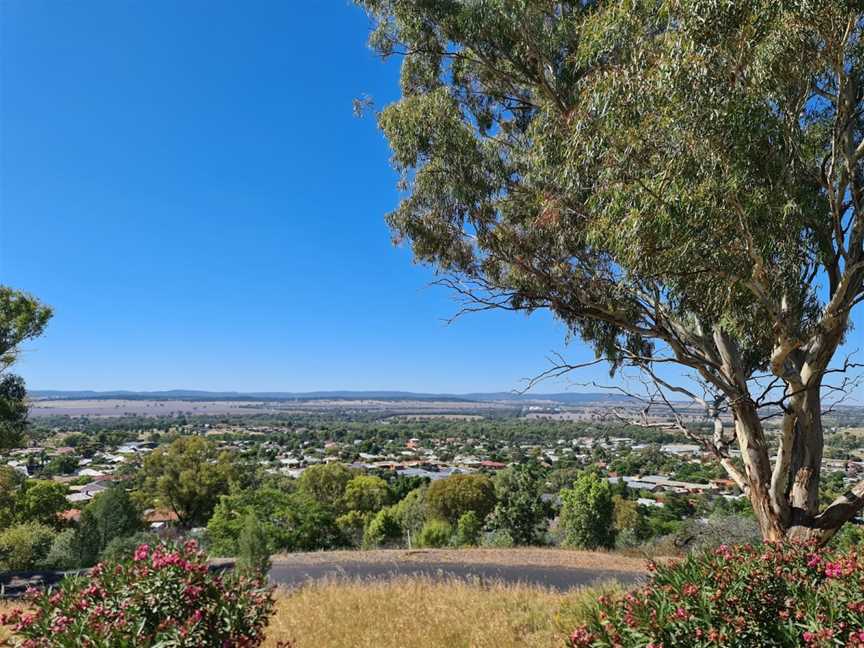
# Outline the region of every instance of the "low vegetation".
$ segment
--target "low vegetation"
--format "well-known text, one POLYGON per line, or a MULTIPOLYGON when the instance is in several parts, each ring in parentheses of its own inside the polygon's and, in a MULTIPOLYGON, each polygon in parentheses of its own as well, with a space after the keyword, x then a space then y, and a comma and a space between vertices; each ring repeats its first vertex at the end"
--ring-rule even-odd
POLYGON ((31 589, 28 593, 29 609, 14 607, 0 619, 14 634, 11 644, 35 648, 76 648, 80 646, 148 646, 249 647, 261 645, 263 632, 273 607, 272 590, 263 585, 260 580, 233 575, 221 576, 211 573, 205 554, 191 540, 182 545, 140 545, 130 557, 118 562, 99 563, 87 576, 68 578, 58 588, 43 592, 31 589))
MULTIPOLYGON (((600 592, 589 590, 562 593, 535 586, 498 584, 487 586, 456 580, 444 581, 421 578, 401 578, 396 580, 365 582, 323 581, 312 583, 294 592, 283 592, 277 596, 276 612, 269 627, 266 646, 275 648, 279 641, 290 642, 292 648, 315 648, 327 646, 350 646, 354 648, 420 648, 463 647, 482 648, 565 647, 570 628, 584 618, 584 612, 600 592)), ((604 588, 607 593, 615 590, 604 588)))
POLYGON ((643 588, 617 596, 600 596, 589 612, 589 621, 574 630, 570 643, 575 648, 610 648, 624 646, 699 648, 714 646, 734 648, 777 648, 799 646, 826 648, 831 646, 864 647, 864 560, 859 549, 832 551, 819 550, 814 543, 723 546, 660 566, 643 588))

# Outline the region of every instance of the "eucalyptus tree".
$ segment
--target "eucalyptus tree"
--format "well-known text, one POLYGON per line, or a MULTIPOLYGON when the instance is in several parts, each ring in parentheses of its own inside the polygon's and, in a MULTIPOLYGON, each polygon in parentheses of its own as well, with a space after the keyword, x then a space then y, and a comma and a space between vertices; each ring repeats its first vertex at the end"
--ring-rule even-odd
MULTIPOLYGON (((862 211, 862 3, 849 1, 591 0, 357 0, 374 20, 370 44, 383 55, 401 55, 401 98, 377 115, 391 146, 404 197, 388 219, 397 240, 409 240, 416 260, 434 265, 443 282, 465 299, 464 310, 549 310, 617 369, 636 366, 649 379, 657 399, 674 406, 674 394, 692 395, 714 420, 714 434, 701 439, 749 497, 765 539, 814 538, 824 542, 864 506, 864 481, 820 511, 819 487, 823 442, 822 413, 830 372, 842 370, 835 357, 852 322, 852 310, 864 297, 864 215, 862 211), (706 393, 659 377, 660 364, 677 365, 694 374, 706 393), (764 417, 779 415, 777 457, 773 460, 764 417), (729 451, 737 440, 741 462, 729 451)), ((673 424, 694 434, 680 415, 673 424)))

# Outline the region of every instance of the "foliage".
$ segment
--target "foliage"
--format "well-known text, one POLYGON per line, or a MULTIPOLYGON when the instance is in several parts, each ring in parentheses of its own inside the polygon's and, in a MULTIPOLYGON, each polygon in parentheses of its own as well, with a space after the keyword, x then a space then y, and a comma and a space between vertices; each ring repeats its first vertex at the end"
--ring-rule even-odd
POLYGON ((5 570, 31 570, 40 566, 48 555, 56 534, 52 528, 37 522, 27 522, 10 527, 0 532, 0 566, 5 570))
POLYGON ((340 531, 347 540, 354 546, 359 546, 362 542, 365 528, 374 514, 366 512, 366 513, 354 510, 350 510, 336 518, 335 522, 340 531))
POLYGON ((619 598, 601 597, 589 623, 575 630, 571 638, 572 645, 601 647, 660 645, 693 648, 720 645, 732 648, 761 648, 804 645, 815 648, 840 645, 857 646, 864 644, 864 603, 861 596, 864 585, 864 560, 855 549, 845 552, 820 550, 813 544, 721 545, 711 552, 693 554, 680 561, 658 566, 646 586, 619 598))
POLYGON ((469 511, 473 511, 483 520, 491 511, 495 504, 495 490, 491 479, 484 475, 454 475, 444 479, 434 481, 427 489, 426 498, 429 514, 455 524, 461 515, 469 511))
POLYGON ((82 510, 72 549, 77 553, 78 565, 87 566, 94 564, 102 552, 113 539, 133 535, 142 525, 139 511, 128 493, 120 486, 115 486, 100 493, 82 510))
POLYGON ((539 472, 535 466, 520 464, 508 468, 497 473, 494 479, 494 483, 497 502, 488 522, 489 527, 493 529, 505 530, 516 545, 529 545, 537 543, 538 527, 545 521, 547 509, 541 498, 542 493, 539 472))
POLYGON ((228 491, 229 485, 235 473, 231 455, 227 452, 219 450, 215 444, 201 437, 180 437, 167 446, 160 447, 146 456, 140 472, 141 487, 140 496, 147 502, 168 508, 176 513, 181 523, 188 526, 206 525, 220 496, 228 491))
POLYGON ((370 475, 359 475, 352 478, 345 486, 343 498, 343 506, 350 511, 358 511, 364 513, 375 513, 388 504, 390 497, 390 490, 386 481, 379 477, 370 475))
POLYGON ((320 504, 335 511, 343 512, 343 497, 348 484, 354 476, 353 472, 343 464, 339 463, 313 465, 305 469, 298 480, 298 490, 312 498, 320 504))
POLYGON ((139 531, 131 535, 119 536, 112 539, 102 551, 99 557, 100 561, 105 562, 116 562, 124 560, 132 556, 136 548, 142 544, 146 544, 152 546, 158 545, 160 541, 158 534, 148 531, 139 531))
POLYGON ((609 482, 591 471, 585 471, 575 482, 572 489, 561 490, 562 504, 559 523, 563 536, 563 543, 567 546, 589 549, 614 546, 614 533, 613 522, 614 506, 609 482))
POLYGON ((80 566, 77 553, 75 546, 75 540, 76 530, 72 528, 68 528, 58 533, 53 540, 44 562, 45 567, 57 570, 68 570, 76 568, 80 566))
POLYGON ((304 493, 289 493, 269 487, 259 489, 245 490, 222 496, 207 527, 207 531, 213 553, 222 556, 236 556, 239 550, 238 543, 246 516, 250 513, 254 513, 270 552, 334 549, 345 545, 345 539, 337 526, 332 512, 304 493))
POLYGON ((60 455, 51 459, 46 465, 43 472, 47 475, 69 475, 73 473, 78 469, 79 461, 76 456, 68 455, 60 455))
POLYGON ((459 517, 453 541, 457 546, 472 546, 478 544, 483 527, 483 523, 475 511, 468 511, 459 517))
POLYGON ((70 508, 69 503, 66 499, 67 489, 65 485, 55 482, 43 480, 28 480, 24 485, 16 500, 16 516, 19 522, 37 522, 44 525, 58 527, 60 523, 57 514, 70 508))
POLYGON ((401 500, 395 506, 395 513, 401 527, 407 532, 415 535, 420 532, 428 516, 428 508, 426 502, 427 487, 421 487, 411 491, 401 500))
POLYGON ((22 378, 13 374, 0 375, 0 448, 13 448, 22 445, 25 430, 27 424, 28 406, 26 400, 26 388, 22 378))
POLYGON ((26 392, 23 379, 5 371, 16 362, 21 343, 40 336, 52 315, 52 310, 30 295, 0 284, 0 448, 12 448, 21 445, 27 422, 27 413, 26 392))
POLYGON ((443 520, 437 519, 433 519, 426 522, 417 536, 416 541, 417 546, 422 547, 440 548, 448 545, 452 534, 452 528, 450 524, 443 520))
POLYGON ((266 579, 271 564, 267 538, 254 512, 250 512, 246 514, 238 543, 237 569, 241 573, 251 577, 266 579))
POLYGON ((630 539, 631 545, 647 539, 650 535, 650 529, 645 516, 636 502, 632 500, 626 499, 619 495, 613 495, 613 525, 617 538, 624 534, 630 539))
POLYGON ((194 541, 181 546, 160 545, 152 548, 142 544, 129 559, 119 562, 99 563, 88 577, 66 578, 57 590, 42 593, 34 592, 31 599, 32 612, 13 611, 4 617, 3 622, 13 627, 22 644, 33 647, 76 648, 83 645, 124 647, 143 646, 211 647, 260 645, 267 622, 273 608, 272 593, 258 582, 233 575, 219 576, 210 573, 205 555, 198 551, 194 541))
POLYGON ((389 546, 397 544, 402 540, 402 528, 399 522, 399 518, 395 507, 392 506, 381 509, 370 521, 365 530, 363 538, 363 547, 376 547, 389 546))
POLYGON ((506 530, 496 530, 485 535, 482 540, 482 546, 489 548, 496 548, 503 549, 512 548, 515 544, 512 537, 510 535, 506 530))

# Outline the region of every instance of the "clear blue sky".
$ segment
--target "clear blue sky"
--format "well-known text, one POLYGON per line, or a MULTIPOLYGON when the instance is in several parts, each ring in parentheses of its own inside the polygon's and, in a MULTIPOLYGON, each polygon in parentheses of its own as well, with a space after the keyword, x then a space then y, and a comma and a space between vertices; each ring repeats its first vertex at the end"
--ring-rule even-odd
MULTIPOLYGON (((369 24, 365 15, 346 0, 311 2, 212 0, 1 0, 0 5, 0 282, 32 292, 57 309, 45 337, 29 345, 18 368, 33 389, 194 389, 233 390, 400 389, 423 391, 510 390, 548 366, 544 358, 552 351, 566 351, 572 361, 590 360, 591 352, 578 342, 564 347, 564 329, 547 315, 476 314, 444 326, 457 307, 446 290, 428 287, 430 271, 412 264, 408 250, 393 247, 382 216, 398 202, 388 149, 372 118, 354 119, 351 100, 368 93, 380 107, 397 98, 398 61, 383 63, 366 46, 369 24)), ((579 381, 606 378, 601 367, 572 377, 579 381)), ((852 332, 847 347, 862 347, 861 333, 852 332)), ((567 385, 548 383, 540 389, 551 392, 567 385)))
MULTIPOLYGON (((0 282, 34 293, 57 310, 45 337, 28 346, 18 370, 34 389, 148 389, 189 388, 223 390, 401 389, 438 391, 507 390, 546 367, 545 355, 564 348, 562 328, 545 315, 478 314, 446 327, 442 322, 456 306, 445 290, 427 287, 431 272, 412 264, 407 250, 393 247, 382 217, 397 201, 387 147, 372 118, 354 119, 351 99, 368 92, 380 107, 397 97, 398 62, 382 63, 366 46, 368 18, 345 0, 310 2, 211 0, 86 0, 4 0, 0 7, 0 282)), ((591 353, 576 344, 570 357, 587 360, 591 353)))

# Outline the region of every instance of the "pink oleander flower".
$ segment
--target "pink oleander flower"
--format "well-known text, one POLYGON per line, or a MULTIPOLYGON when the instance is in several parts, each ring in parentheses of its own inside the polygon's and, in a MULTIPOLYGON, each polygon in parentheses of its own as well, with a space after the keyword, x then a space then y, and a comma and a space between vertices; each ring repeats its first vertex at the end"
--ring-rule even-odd
POLYGON ((133 559, 136 563, 147 559, 149 552, 150 548, 148 544, 140 544, 136 549, 133 555, 133 559))
POLYGON ((577 647, 588 647, 595 640, 595 636, 590 632, 588 631, 586 627, 582 626, 573 631, 570 638, 572 644, 577 647))
POLYGON ((828 563, 825 566, 825 573, 826 577, 831 578, 838 578, 843 575, 843 571, 842 564, 838 562, 828 563))

